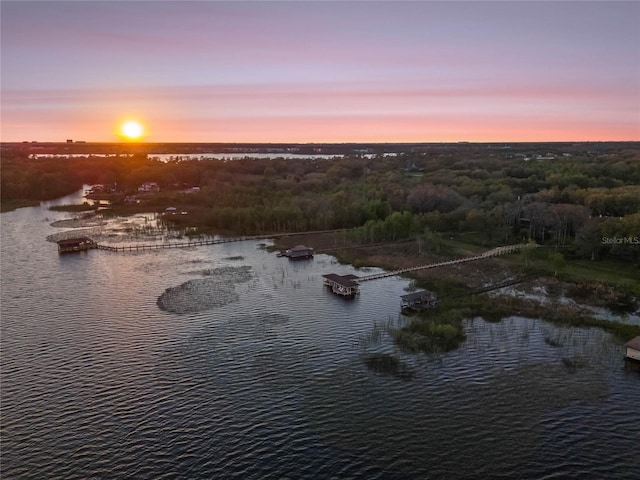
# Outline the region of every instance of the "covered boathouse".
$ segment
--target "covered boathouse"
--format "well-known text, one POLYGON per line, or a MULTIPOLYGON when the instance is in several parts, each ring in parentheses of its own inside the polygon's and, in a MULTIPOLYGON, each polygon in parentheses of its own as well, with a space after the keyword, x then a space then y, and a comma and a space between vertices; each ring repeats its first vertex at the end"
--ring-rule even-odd
POLYGON ((334 294, 346 297, 353 297, 358 293, 359 289, 358 290, 359 285, 355 280, 360 277, 351 274, 347 275, 327 274, 323 276, 325 285, 331 289, 334 294))
POLYGON ((437 295, 431 291, 421 290, 401 296, 402 302, 401 308, 403 312, 407 313, 424 310, 425 309, 435 307, 437 304, 437 295))
POLYGON ((636 336, 636 337, 627 342, 624 346, 626 350, 625 355, 625 367, 631 370, 635 371, 640 372, 640 336, 636 336))
POLYGON ((83 251, 97 247, 97 243, 90 238, 85 236, 86 237, 80 237, 72 238, 61 240, 57 242, 58 248, 58 253, 66 253, 83 251))
POLYGON ((302 245, 299 245, 280 252, 277 256, 284 256, 290 259, 305 259, 312 258, 314 253, 313 248, 302 245))

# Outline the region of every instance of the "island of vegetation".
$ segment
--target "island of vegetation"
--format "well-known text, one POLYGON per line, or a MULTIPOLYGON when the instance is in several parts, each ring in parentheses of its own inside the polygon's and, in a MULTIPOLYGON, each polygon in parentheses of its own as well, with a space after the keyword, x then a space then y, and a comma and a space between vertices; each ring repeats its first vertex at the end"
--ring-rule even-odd
POLYGON ((404 351, 447 351, 463 341, 462 320, 479 316, 494 321, 510 315, 523 315, 575 326, 598 326, 625 340, 640 334, 640 326, 602 319, 594 313, 599 307, 623 317, 640 309, 640 144, 631 142, 616 143, 331 145, 132 145, 102 144, 62 145, 2 144, 2 211, 71 193, 88 184, 95 186, 89 196, 95 200, 109 200, 109 208, 96 209, 98 204, 62 207, 102 217, 156 211, 173 227, 191 234, 268 235, 289 232, 344 231, 278 239, 276 247, 282 249, 303 243, 353 265, 397 269, 476 254, 499 245, 530 242, 519 254, 464 264, 451 268, 412 272, 414 286, 435 292, 440 300, 437 308, 425 310, 401 326, 388 329, 396 342, 404 351), (508 279, 531 291, 529 296, 479 294, 508 279), (253 153, 271 153, 272 158, 254 158, 253 153), (291 158, 290 152, 308 154, 307 158, 291 158), (230 160, 243 150, 244 158, 230 160))

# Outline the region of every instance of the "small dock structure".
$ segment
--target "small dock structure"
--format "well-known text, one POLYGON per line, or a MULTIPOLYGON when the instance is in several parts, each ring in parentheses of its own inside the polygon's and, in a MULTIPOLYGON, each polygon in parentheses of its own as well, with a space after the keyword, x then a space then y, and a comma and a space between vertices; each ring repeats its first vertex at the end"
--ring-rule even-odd
POLYGON ((402 303, 401 308, 403 313, 409 313, 416 312, 435 307, 437 304, 437 295, 431 291, 425 290, 421 290, 401 296, 402 303))
POLYGON ((287 257, 292 260, 305 259, 312 258, 314 253, 313 248, 302 245, 299 245, 280 252, 277 256, 283 257, 287 257))
POLYGON ((624 346, 626 350, 625 355, 625 367, 630 370, 640 372, 640 336, 636 336, 636 337, 627 342, 624 346))
POLYGON ((84 251, 95 248, 97 248, 97 243, 88 237, 84 236, 85 237, 79 237, 60 240, 57 242, 58 248, 58 253, 68 253, 84 251))
POLYGON ((324 285, 331 289, 334 294, 345 297, 354 297, 359 291, 359 285, 355 280, 359 278, 355 275, 350 274, 348 275, 327 274, 323 275, 324 281, 324 285))

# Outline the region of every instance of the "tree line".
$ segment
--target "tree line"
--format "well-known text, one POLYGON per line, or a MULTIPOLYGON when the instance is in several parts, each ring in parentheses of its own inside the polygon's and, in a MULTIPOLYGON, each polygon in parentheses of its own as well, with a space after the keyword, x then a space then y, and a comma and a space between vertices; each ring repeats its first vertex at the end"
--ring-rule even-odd
MULTIPOLYGON (((2 150, 2 199, 50 199, 75 191, 85 184, 107 184, 116 186, 121 198, 136 192, 138 186, 147 181, 157 182, 162 190, 141 207, 162 210, 169 205, 179 207, 190 214, 172 218, 178 225, 195 226, 202 230, 227 231, 243 234, 359 227, 360 239, 372 242, 398 239, 419 234, 437 243, 439 235, 450 232, 475 232, 490 241, 518 241, 530 239, 559 248, 574 256, 596 259, 611 255, 640 264, 640 247, 632 241, 640 236, 640 151, 636 144, 620 145, 613 150, 593 153, 586 143, 583 150, 557 151, 536 158, 534 152, 515 154, 507 150, 480 145, 368 158, 360 155, 330 159, 247 158, 233 161, 216 159, 159 161, 141 153, 103 157, 32 158, 23 152, 2 150), (199 185, 199 192, 184 194, 184 188, 199 185), (628 239, 617 243, 605 239, 628 239)), ((115 208, 123 211, 135 207, 118 206, 116 198, 115 208)))

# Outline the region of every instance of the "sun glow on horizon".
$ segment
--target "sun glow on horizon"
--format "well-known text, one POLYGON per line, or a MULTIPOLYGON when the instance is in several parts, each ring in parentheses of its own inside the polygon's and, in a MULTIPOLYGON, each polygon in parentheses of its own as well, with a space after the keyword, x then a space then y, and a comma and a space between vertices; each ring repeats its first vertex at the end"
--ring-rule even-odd
POLYGON ((144 129, 143 125, 139 122, 135 120, 128 120, 121 124, 120 129, 120 134, 124 137, 129 140, 137 140, 141 138, 144 133, 144 129))

